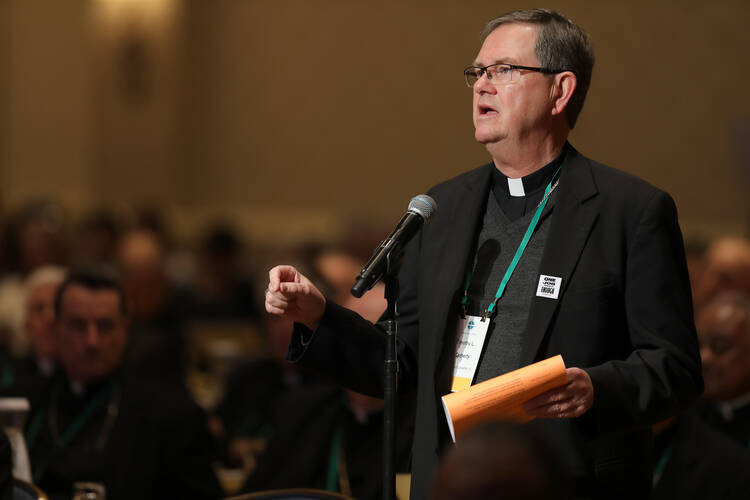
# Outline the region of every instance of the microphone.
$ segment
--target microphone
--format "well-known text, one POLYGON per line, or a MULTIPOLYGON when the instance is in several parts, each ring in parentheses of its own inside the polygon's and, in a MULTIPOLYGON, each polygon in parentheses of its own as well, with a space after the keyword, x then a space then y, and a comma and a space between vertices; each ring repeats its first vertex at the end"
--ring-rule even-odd
POLYGON ((359 299, 364 293, 372 288, 383 276, 388 269, 389 265, 399 258, 405 246, 416 233, 423 223, 428 220, 435 214, 437 207, 435 200, 429 196, 422 194, 412 198, 408 206, 408 210, 389 237, 378 246, 370 260, 357 276, 355 283, 351 289, 351 294, 359 299))

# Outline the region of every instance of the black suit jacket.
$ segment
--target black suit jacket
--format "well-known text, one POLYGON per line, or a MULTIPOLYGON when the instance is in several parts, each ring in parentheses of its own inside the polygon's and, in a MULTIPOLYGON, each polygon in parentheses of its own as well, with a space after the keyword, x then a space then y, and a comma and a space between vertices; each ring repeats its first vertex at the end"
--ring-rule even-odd
POLYGON ((59 426, 59 436, 64 434, 72 421, 80 415, 80 408, 87 407, 108 382, 101 382, 82 399, 70 394, 68 380, 60 375, 41 407, 34 410, 28 422, 32 428, 38 420, 42 425, 37 437, 30 444, 29 453, 38 484, 52 499, 70 498, 73 483, 80 481, 95 481, 105 485, 107 499, 114 500, 177 498, 195 500, 211 500, 221 497, 221 490, 212 468, 214 455, 213 442, 206 428, 204 413, 184 394, 171 387, 151 380, 120 376, 118 410, 110 431, 103 430, 110 405, 101 405, 66 447, 48 425, 52 414, 59 426), (102 438, 105 442, 101 447, 95 446, 102 438), (46 463, 46 468, 40 472, 41 465, 46 463))
POLYGON ((656 485, 652 496, 654 500, 701 500, 705 499, 718 500, 737 500, 746 499, 750 490, 750 454, 747 449, 734 442, 726 436, 711 428, 699 419, 694 413, 691 412, 679 418, 672 428, 666 431, 668 434, 656 439, 666 439, 662 459, 666 455, 666 460, 662 475, 656 485))
MULTIPOLYGON (((521 366, 561 353, 567 365, 586 369, 594 385, 594 407, 579 419, 534 421, 564 453, 568 470, 584 496, 645 498, 650 488, 651 441, 649 425, 688 406, 703 389, 683 244, 674 203, 667 194, 641 180, 588 159, 568 145, 539 273, 563 278, 558 299, 534 297, 522 343, 521 366)), ((400 278, 399 314, 399 389, 416 388, 417 405, 413 455, 412 498, 423 498, 442 447, 450 440, 439 398, 449 392, 455 348, 455 333, 462 287, 484 214, 494 166, 489 164, 442 183, 430 191, 440 209, 408 246, 400 278)), ((354 313, 329 302, 318 330, 309 339, 298 326, 290 344, 289 358, 328 373, 341 383, 361 392, 382 396, 383 337, 380 331, 354 313)))

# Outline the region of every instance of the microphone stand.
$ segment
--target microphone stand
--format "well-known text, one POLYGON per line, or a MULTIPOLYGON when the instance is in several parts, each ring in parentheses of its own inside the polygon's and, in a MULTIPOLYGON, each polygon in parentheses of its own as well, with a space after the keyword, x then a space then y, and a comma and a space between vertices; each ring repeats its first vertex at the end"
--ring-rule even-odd
POLYGON ((383 455, 383 500, 395 500, 395 435, 396 401, 398 366, 396 345, 397 327, 396 319, 397 315, 397 300, 399 292, 399 286, 397 274, 400 255, 394 256, 389 254, 387 258, 387 268, 382 278, 385 285, 385 298, 387 302, 387 308, 384 316, 385 324, 386 346, 384 360, 384 432, 383 455))

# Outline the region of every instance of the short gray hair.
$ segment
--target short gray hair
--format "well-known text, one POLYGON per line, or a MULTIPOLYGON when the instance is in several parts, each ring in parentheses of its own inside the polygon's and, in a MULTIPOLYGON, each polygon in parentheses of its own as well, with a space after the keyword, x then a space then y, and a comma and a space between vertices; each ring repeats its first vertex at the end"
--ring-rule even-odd
POLYGON ((577 81, 577 87, 566 108, 566 115, 570 128, 573 128, 582 108, 590 84, 594 63, 594 56, 593 47, 587 34, 578 26, 569 19, 555 11, 547 9, 530 9, 510 12, 490 21, 483 30, 481 38, 485 40, 495 29, 505 24, 529 24, 538 26, 537 37, 535 44, 535 53, 540 62, 542 67, 570 71, 575 74, 577 81))

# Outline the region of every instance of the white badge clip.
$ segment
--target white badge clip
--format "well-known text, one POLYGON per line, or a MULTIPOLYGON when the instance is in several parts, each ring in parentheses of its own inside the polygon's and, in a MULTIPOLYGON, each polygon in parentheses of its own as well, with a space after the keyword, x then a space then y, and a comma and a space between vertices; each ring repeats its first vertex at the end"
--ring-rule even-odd
POLYGON ((557 277, 545 275, 540 275, 538 287, 536 295, 542 297, 553 299, 557 299, 559 295, 562 279, 561 277, 557 277))

